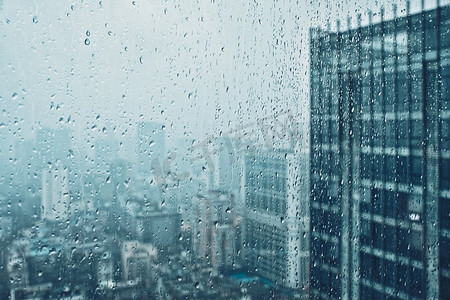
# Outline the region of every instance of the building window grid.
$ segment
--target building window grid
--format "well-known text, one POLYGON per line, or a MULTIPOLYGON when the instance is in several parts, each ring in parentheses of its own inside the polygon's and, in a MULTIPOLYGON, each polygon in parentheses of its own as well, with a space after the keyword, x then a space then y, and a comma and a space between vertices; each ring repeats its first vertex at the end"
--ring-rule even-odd
MULTIPOLYGON (((412 156, 409 154, 406 155, 407 161, 403 164, 406 168, 404 172, 397 173, 397 168, 393 168, 387 179, 395 184, 398 181, 405 181, 414 184, 422 185, 421 179, 424 175, 424 170, 418 170, 421 164, 417 164, 417 162, 422 160, 421 141, 425 135, 421 132, 423 121, 420 117, 418 118, 407 118, 406 124, 408 124, 408 130, 403 129, 404 127, 395 134, 398 138, 400 135, 405 136, 405 141, 401 141, 398 145, 391 145, 399 140, 388 138, 383 145, 391 147, 394 146, 394 150, 398 148, 398 146, 407 146, 404 142, 410 140, 409 145, 410 149, 416 148, 419 149, 419 156, 412 156), (408 136, 408 132, 414 133, 414 135, 410 137, 408 136), (407 177, 406 180, 401 178, 407 177), (420 123, 421 126, 417 127, 420 123)), ((420 92, 424 83, 424 81, 420 78, 417 80, 404 80, 402 75, 400 79, 393 79, 399 81, 393 85, 404 88, 406 86, 406 90, 394 88, 394 90, 400 90, 400 95, 396 96, 398 100, 393 103, 389 104, 393 106, 394 111, 406 112, 403 103, 410 103, 410 108, 406 107, 406 111, 414 112, 415 111, 421 111, 422 100, 420 97, 420 92), (419 91, 419 96, 414 96, 415 104, 411 101, 405 101, 405 96, 410 97, 411 93, 407 91, 412 89, 412 88, 419 91)), ((393 61, 403 64, 406 62, 410 67, 411 58, 408 59, 409 54, 405 56, 402 51, 401 60, 397 58, 393 61)), ((408 32, 412 31, 408 29, 411 23, 410 16, 406 20, 402 20, 400 26, 408 32)), ((370 141, 370 135, 363 131, 362 142, 366 141, 370 141)), ((411 70, 407 78, 412 78, 411 71, 417 74, 416 70, 422 72, 420 68, 410 68, 407 69, 411 70)), ((382 161, 382 167, 391 164, 392 157, 388 157, 386 161, 382 161)), ((417 50, 411 42, 411 38, 409 34, 408 38, 407 47, 417 50)), ((390 126, 396 130, 399 126, 396 124, 397 116, 390 126)), ((367 84, 364 84, 364 76, 363 79, 363 86, 366 91, 368 87, 367 84)), ((386 138, 386 134, 382 134, 381 139, 386 138)), ((363 106, 361 111, 368 111, 363 109, 368 106, 363 106)), ((381 109, 388 108, 385 104, 381 109)), ((419 48, 418 53, 424 53, 419 48)), ((445 136, 445 133, 441 133, 441 136, 445 136)), ((371 118, 366 121, 370 122, 371 118)), ((369 128, 373 128, 373 126, 369 126, 369 128)), ((394 31, 398 31, 395 28, 394 31)), ((409 51, 405 53, 410 53, 409 51)))

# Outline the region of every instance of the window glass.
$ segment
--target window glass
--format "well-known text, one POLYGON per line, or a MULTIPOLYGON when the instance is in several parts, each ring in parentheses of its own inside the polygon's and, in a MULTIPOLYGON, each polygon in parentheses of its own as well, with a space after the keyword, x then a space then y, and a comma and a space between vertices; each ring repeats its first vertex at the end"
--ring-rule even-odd
POLYGON ((426 299, 447 299, 449 294, 450 180, 450 0, 309 1, 139 0, 118 1, 52 0, 0 0, 0 299, 426 299))

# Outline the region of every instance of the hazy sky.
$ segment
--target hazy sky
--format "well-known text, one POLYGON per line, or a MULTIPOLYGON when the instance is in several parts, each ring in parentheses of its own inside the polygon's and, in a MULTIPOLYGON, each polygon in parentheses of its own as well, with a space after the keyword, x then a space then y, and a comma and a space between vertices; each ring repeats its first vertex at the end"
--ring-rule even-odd
MULTIPOLYGON (((193 137, 200 140, 207 134, 213 134, 233 128, 240 122, 247 123, 259 117, 272 115, 281 109, 292 109, 301 122, 308 122, 309 82, 309 28, 318 26, 361 13, 366 23, 369 9, 373 10, 374 20, 378 20, 380 7, 385 4, 387 18, 392 16, 391 8, 394 1, 289 1, 264 1, 260 0, 242 1, 205 0, 177 1, 170 0, 84 1, 4 0, 0 16, 0 146, 0 156, 3 161, 11 156, 15 140, 31 137, 39 126, 55 127, 63 124, 74 130, 74 147, 89 147, 90 137, 111 133, 133 148, 136 123, 140 121, 158 121, 166 124, 168 138, 193 137)), ((406 1, 398 1, 399 14, 403 15, 406 1)), ((420 8, 420 0, 412 1, 413 12, 420 8)), ((436 1, 425 1, 427 8, 435 7, 436 1)))

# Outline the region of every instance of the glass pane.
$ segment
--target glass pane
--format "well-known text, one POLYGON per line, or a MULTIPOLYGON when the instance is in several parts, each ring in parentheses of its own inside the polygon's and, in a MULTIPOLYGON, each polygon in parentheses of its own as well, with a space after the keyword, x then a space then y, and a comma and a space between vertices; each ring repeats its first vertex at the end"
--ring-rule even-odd
POLYGON ((211 0, 187 1, 161 0, 98 1, 0 0, 0 299, 434 299, 448 299, 450 271, 450 126, 449 57, 450 1, 393 0, 371 1, 233 1, 211 0))

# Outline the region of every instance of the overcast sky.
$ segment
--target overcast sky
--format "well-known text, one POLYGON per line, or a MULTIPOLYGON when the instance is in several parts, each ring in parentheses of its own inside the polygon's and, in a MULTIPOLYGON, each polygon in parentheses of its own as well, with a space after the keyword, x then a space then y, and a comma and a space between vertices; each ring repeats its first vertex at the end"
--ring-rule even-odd
MULTIPOLYGON (((213 134, 233 128, 239 123, 248 123, 258 117, 269 116, 282 109, 291 109, 301 122, 308 122, 309 82, 309 27, 325 26, 328 21, 335 25, 336 20, 363 13, 363 23, 367 22, 368 10, 372 10, 376 22, 379 17, 380 6, 385 5, 387 18, 391 18, 393 1, 289 1, 252 0, 248 1, 200 0, 175 1, 171 0, 82 1, 4 0, 0 15, 0 158, 10 158, 15 140, 31 138, 37 129, 43 126, 55 128, 60 125, 66 125, 74 131, 74 147, 88 148, 92 136, 111 134, 133 148, 136 123, 140 121, 157 121, 165 123, 170 146, 177 137, 188 137, 200 140, 207 134, 213 134)), ((405 15, 405 1, 398 1, 399 15, 405 15)), ((412 12, 420 10, 420 0, 412 1, 412 12)), ((435 7, 437 1, 426 1, 426 8, 435 7)))

